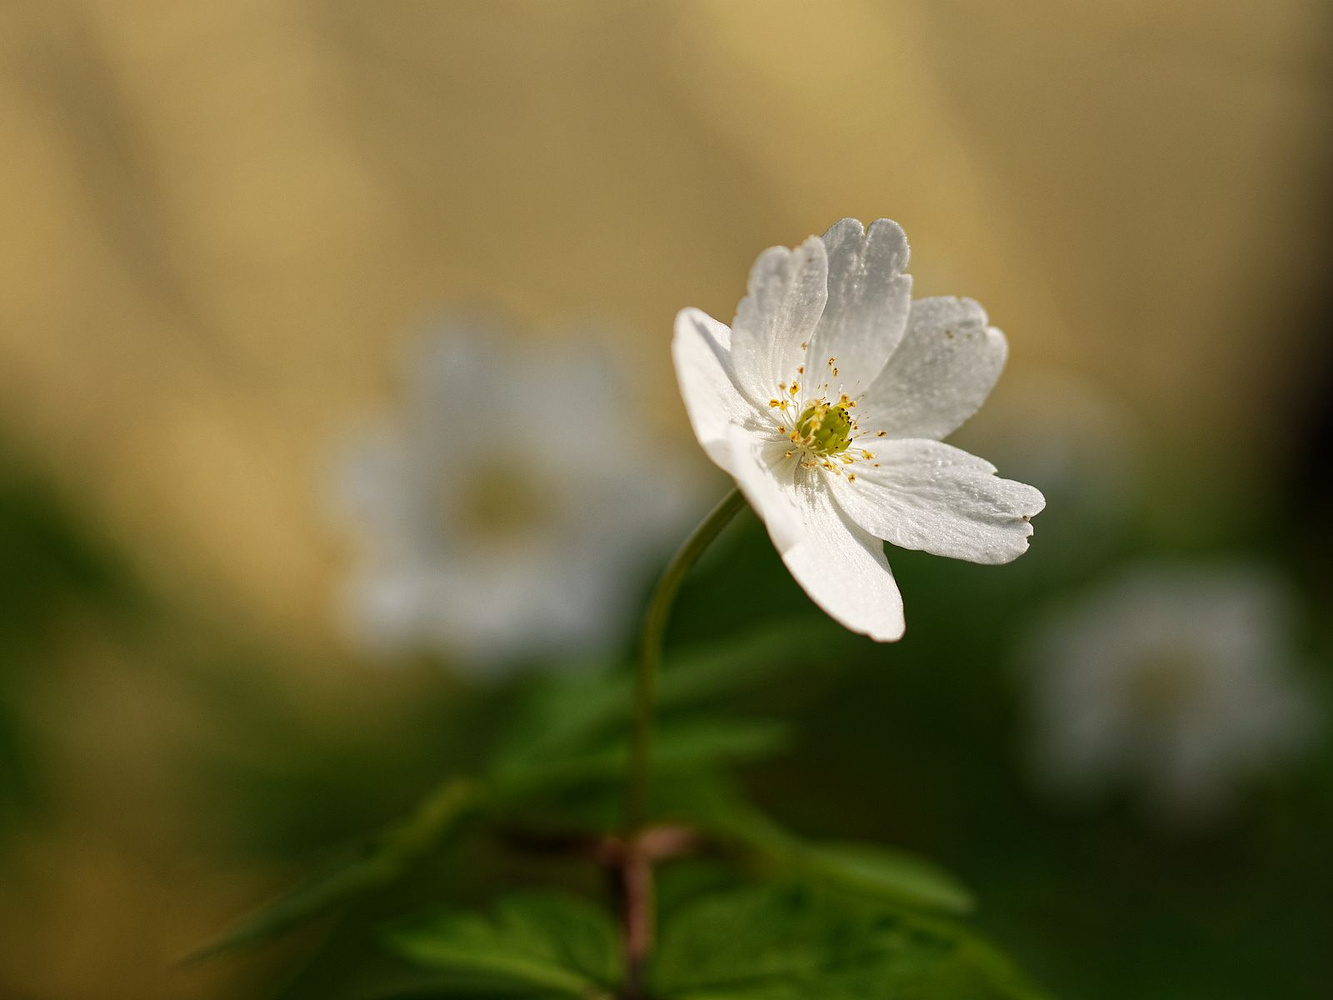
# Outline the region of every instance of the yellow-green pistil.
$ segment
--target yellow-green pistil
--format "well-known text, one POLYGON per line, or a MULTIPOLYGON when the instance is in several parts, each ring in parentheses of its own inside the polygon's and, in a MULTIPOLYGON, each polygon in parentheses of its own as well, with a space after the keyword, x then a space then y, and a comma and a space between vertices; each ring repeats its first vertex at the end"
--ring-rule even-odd
POLYGON ((800 416, 791 440, 802 447, 819 454, 834 454, 845 451, 850 446, 853 429, 852 417, 844 406, 825 402, 817 402, 807 407, 800 416))

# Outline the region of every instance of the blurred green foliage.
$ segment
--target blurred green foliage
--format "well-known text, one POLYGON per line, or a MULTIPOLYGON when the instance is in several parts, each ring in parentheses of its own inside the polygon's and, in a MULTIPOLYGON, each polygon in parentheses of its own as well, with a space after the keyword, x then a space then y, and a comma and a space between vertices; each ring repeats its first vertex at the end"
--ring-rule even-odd
MULTIPOLYGON (((745 863, 706 888, 737 887, 736 879, 794 878, 857 906, 877 900, 958 909, 980 900, 976 921, 1057 995, 1088 997, 1211 998, 1253 994, 1314 1000, 1329 970, 1319 940, 1329 924, 1330 905, 1309 873, 1330 871, 1323 847, 1331 819, 1327 753, 1254 789, 1235 817, 1203 831, 1162 831, 1121 800, 1080 812, 1041 801, 1021 777, 1020 675, 1015 660, 1034 607, 1096 574, 1078 562, 1034 556, 1002 571, 894 552, 894 565, 909 600, 909 636, 890 648, 850 637, 816 614, 782 568, 761 527, 751 521, 732 531, 686 587, 673 624, 661 704, 662 748, 654 814, 689 821, 745 863), (782 826, 748 806, 718 766, 742 776, 745 789, 783 820, 782 826), (965 877, 969 891, 914 854, 926 855, 965 877), (780 742, 762 735, 774 719, 782 719, 780 742)), ((608 663, 569 665, 555 673, 521 673, 496 686, 450 687, 441 745, 460 741, 475 752, 445 773, 488 775, 509 794, 501 810, 515 829, 539 820, 554 837, 617 827, 629 676, 621 656, 608 663)), ((497 887, 535 882, 608 899, 594 866, 575 857, 534 859, 521 844, 474 833, 457 841, 452 864, 433 861, 387 895, 355 904, 281 997, 328 997, 351 982, 402 982, 423 990, 419 976, 374 953, 375 928, 418 907, 486 908, 497 887)), ((664 901, 675 883, 700 867, 693 861, 664 866, 664 901)), ((1133 557, 1137 535, 1131 531, 1107 564, 1133 557)))
MULTIPOLYGON (((1131 526, 1090 565, 1044 549, 1001 571, 894 551, 893 564, 908 600, 909 636, 890 648, 853 638, 812 610, 753 519, 742 519, 689 580, 673 619, 660 702, 661 735, 653 814, 707 831, 708 854, 661 867, 662 947, 653 979, 665 996, 775 997, 818 974, 836 997, 894 982, 897 996, 1035 996, 975 935, 941 915, 978 906, 970 921, 1055 995, 1090 998, 1315 1000, 1330 982, 1327 833, 1333 826, 1329 748, 1253 787, 1233 817, 1200 831, 1160 830, 1123 800, 1078 810, 1039 799, 1022 776, 1019 652, 1035 608, 1158 543, 1142 526, 1131 526), (696 954, 716 921, 734 928, 753 907, 771 908, 753 937, 724 936, 736 950, 794 964, 725 991, 696 954), (807 939, 805 906, 828 907, 880 935, 865 946, 874 961, 831 974, 843 957, 807 939), (883 955, 895 955, 893 970, 874 971, 883 955)), ((497 682, 459 681, 432 663, 410 666, 412 697, 365 700, 350 717, 297 697, 253 638, 233 637, 182 648, 168 665, 175 683, 209 720, 176 749, 183 793, 211 835, 194 847, 220 864, 260 866, 296 889, 238 926, 228 948, 317 918, 310 927, 259 954, 214 958, 234 968, 239 995, 302 998, 447 995, 481 971, 440 967, 453 926, 473 935, 502 934, 494 915, 542 890, 602 916, 558 921, 562 929, 586 928, 580 940, 531 943, 536 954, 574 947, 591 989, 610 988, 596 928, 614 917, 603 871, 570 845, 618 826, 629 684, 627 651, 593 662, 520 670, 497 682)), ((8 467, 1 502, 5 823, 25 823, 41 797, 45 735, 24 712, 31 679, 50 664, 63 627, 78 616, 172 634, 181 627, 166 606, 145 597, 110 549, 35 478, 8 467)), ((365 685, 402 683, 367 672, 365 685)), ((496 995, 535 995, 506 984, 496 995)), ((1316 617, 1312 644, 1328 641, 1316 617)))
POLYGON ((53 648, 58 645, 70 620, 80 615, 129 613, 140 595, 111 549, 87 527, 42 478, 0 445, 0 839, 22 818, 43 806, 43 752, 36 721, 25 711, 34 683, 51 665, 53 648))

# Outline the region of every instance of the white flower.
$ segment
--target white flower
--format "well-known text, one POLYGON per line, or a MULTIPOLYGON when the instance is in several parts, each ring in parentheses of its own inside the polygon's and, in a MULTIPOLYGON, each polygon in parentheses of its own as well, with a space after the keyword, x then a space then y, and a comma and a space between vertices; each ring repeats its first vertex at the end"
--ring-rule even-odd
POLYGON ((1039 632, 1032 654, 1033 765, 1040 780, 1056 791, 1086 793, 1128 788, 1140 793, 1155 813, 1170 820, 1197 820, 1224 808, 1240 783, 1300 749, 1311 738, 1316 715, 1292 661, 1290 607, 1286 592, 1275 580, 1259 572, 1236 567, 1221 569, 1146 566, 1132 569, 1053 617, 1039 632))
POLYGON ((475 323, 429 341, 410 359, 405 413, 383 429, 348 462, 343 491, 361 534, 360 560, 345 602, 354 634, 378 652, 438 651, 485 666, 528 653, 553 654, 583 652, 618 637, 653 571, 646 563, 669 551, 694 505, 693 482, 660 447, 650 447, 608 360, 594 348, 507 343, 475 323))
POLYGON ((974 300, 954 298, 911 299, 907 241, 898 224, 881 218, 866 230, 855 219, 845 219, 793 250, 775 246, 761 254, 751 272, 748 289, 730 329, 695 308, 678 315, 673 348, 678 381, 696 436, 712 460, 731 475, 765 524, 786 565, 813 600, 845 626, 880 641, 898 640, 904 632, 902 600, 884 555, 881 538, 899 546, 982 563, 1007 563, 1027 550, 1031 518, 1045 505, 1038 490, 996 477, 993 465, 941 442, 978 409, 997 379, 1006 358, 1006 341, 974 300))

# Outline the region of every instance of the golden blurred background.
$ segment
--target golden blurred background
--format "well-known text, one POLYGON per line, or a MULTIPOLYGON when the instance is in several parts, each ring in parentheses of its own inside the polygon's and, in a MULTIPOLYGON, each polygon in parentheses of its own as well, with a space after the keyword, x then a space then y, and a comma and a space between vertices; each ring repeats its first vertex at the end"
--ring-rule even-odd
MULTIPOLYGON (((5 448, 49 481, 189 623, 187 645, 222 627, 284 650, 302 692, 343 714, 359 668, 343 653, 329 595, 344 555, 320 496, 340 434, 386 405, 400 355, 418 327, 453 306, 492 308, 549 337, 591 321, 618 332, 635 381, 674 447, 689 436, 667 355, 673 313, 692 304, 728 319, 754 255, 768 244, 793 244, 844 216, 897 218, 912 240, 917 293, 976 296, 1011 339, 1010 375, 997 392, 994 434, 1018 438, 1048 403, 1027 405, 1022 386, 1053 371, 1070 407, 1094 394, 1131 415, 1132 447, 1151 442, 1167 493, 1264 491, 1267 472, 1290 457, 1289 425, 1310 405, 1309 373, 1328 362, 1328 332, 1320 327, 1330 256, 1330 7, 1320 0, 1235 4, 1187 0, 711 2, 459 2, 3 0, 0 16, 0 414, 5 448)), ((57 795, 66 818, 19 839, 42 905, 0 903, 0 993, 18 998, 215 996, 228 973, 166 964, 250 900, 264 873, 214 870, 189 847, 189 811, 167 779, 170 740, 199 721, 174 705, 170 681, 121 680, 125 661, 152 655, 160 637, 106 636, 74 619, 60 624, 61 671, 32 689, 38 713, 58 736, 57 795)))

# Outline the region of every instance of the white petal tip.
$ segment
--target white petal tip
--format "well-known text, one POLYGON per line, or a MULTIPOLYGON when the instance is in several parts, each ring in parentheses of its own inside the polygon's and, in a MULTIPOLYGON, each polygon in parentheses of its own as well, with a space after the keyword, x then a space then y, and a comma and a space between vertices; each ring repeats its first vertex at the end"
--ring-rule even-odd
POLYGON ((879 643, 891 643, 900 641, 903 637, 905 633, 905 624, 890 631, 878 632, 872 631, 865 633, 872 640, 879 643))
POLYGON ((799 580, 810 598, 830 617, 847 630, 879 643, 889 643, 901 640, 905 632, 905 622, 901 601, 896 607, 876 609, 872 616, 859 613, 854 616, 839 612, 803 581, 799 580))
POLYGON ((900 641, 905 634, 905 623, 901 603, 896 609, 896 616, 891 616, 890 609, 883 609, 882 616, 873 621, 855 620, 830 613, 834 620, 853 633, 862 635, 877 643, 890 643, 900 641))
POLYGON ((881 218, 874 220, 867 231, 867 236, 884 239, 885 238, 900 239, 905 245, 907 241, 905 232, 899 223, 887 218, 881 218))
POLYGON ((674 323, 674 330, 678 336, 683 330, 687 330, 694 326, 702 326, 712 318, 696 307, 687 307, 680 310, 676 315, 674 323))
POLYGON ((828 228, 822 238, 825 243, 835 244, 850 237, 859 238, 865 233, 863 225, 858 219, 848 217, 840 220, 828 228))

